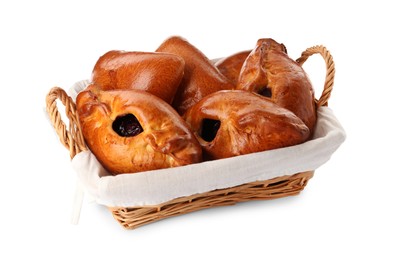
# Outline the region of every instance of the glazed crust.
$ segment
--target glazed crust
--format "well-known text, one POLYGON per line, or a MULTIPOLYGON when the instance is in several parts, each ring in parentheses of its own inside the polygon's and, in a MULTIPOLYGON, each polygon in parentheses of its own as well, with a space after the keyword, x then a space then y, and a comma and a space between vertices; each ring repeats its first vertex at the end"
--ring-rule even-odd
POLYGON ((177 36, 173 36, 164 41, 158 48, 156 51, 159 52, 171 53, 179 56, 183 58, 185 62, 185 67, 183 79, 179 87, 173 103, 174 108, 182 115, 191 107, 204 97, 219 90, 232 89, 236 86, 230 82, 210 61, 202 52, 183 38, 177 36))
POLYGON ((316 120, 316 111, 314 99, 314 92, 310 81, 302 67, 294 61, 287 55, 285 46, 271 39, 259 39, 255 47, 246 60, 241 70, 237 86, 237 89, 258 93, 271 100, 278 105, 291 111, 303 121, 312 132, 314 128, 316 120))
POLYGON ((173 100, 175 94, 184 74, 184 60, 179 56, 167 53, 139 52, 132 52, 118 51, 114 50, 106 53, 99 58, 94 67, 92 74, 91 82, 102 90, 124 89, 122 90, 132 89, 143 90, 159 97, 170 104, 173 100))
POLYGON ((77 96, 76 105, 82 132, 88 146, 103 166, 112 174, 131 173, 186 165, 208 160, 219 159, 280 148, 302 143, 311 137, 316 122, 316 111, 312 86, 304 70, 294 61, 288 57, 285 46, 270 39, 259 39, 253 51, 242 51, 213 63, 200 51, 183 38, 175 36, 164 41, 155 52, 136 52, 110 51, 99 58, 93 70, 91 84, 77 96))
POLYGON ((243 65, 245 61, 249 55, 251 51, 252 50, 247 50, 245 51, 239 52, 231 55, 227 57, 220 59, 219 60, 215 62, 215 65, 218 69, 225 77, 229 79, 232 84, 237 85, 238 78, 243 65))
POLYGON ((158 97, 143 91, 135 90, 122 90, 100 91, 91 87, 90 90, 83 91, 77 97, 76 104, 81 126, 82 132, 89 147, 103 166, 112 174, 129 173, 180 166, 200 162, 202 158, 201 148, 197 140, 184 121, 171 106, 158 97), (137 118, 143 131, 135 136, 122 137, 113 128, 115 119, 131 113, 137 118))
POLYGON ((216 92, 204 98, 189 110, 185 115, 185 119, 197 137, 201 145, 204 152, 204 157, 208 160, 225 158, 284 147, 298 144, 303 142, 309 137, 309 129, 294 113, 254 93, 240 90, 229 90, 216 92), (208 119, 220 121, 220 126, 213 140, 204 140, 203 131, 213 131, 210 129, 204 129, 204 120, 208 119))

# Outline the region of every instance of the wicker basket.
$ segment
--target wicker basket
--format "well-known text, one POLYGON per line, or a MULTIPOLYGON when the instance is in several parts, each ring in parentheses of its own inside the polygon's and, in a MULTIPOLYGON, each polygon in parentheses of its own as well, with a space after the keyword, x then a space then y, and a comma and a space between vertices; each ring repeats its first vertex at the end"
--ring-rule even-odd
MULTIPOLYGON (((218 206, 231 205, 241 202, 255 200, 265 200, 278 198, 295 195, 299 194, 307 184, 309 179, 313 177, 314 171, 308 171, 297 173, 292 175, 279 177, 263 181, 252 182, 229 188, 214 190, 207 192, 184 197, 177 198, 158 205, 135 207, 108 207, 117 221, 126 229, 133 229, 140 226, 166 218, 199 210, 218 206)), ((57 86, 51 89, 46 98, 46 107, 52 123, 59 137, 61 142, 70 152, 71 159, 77 154, 88 149, 81 133, 75 104, 70 96, 62 89, 57 86), (58 98, 65 107, 65 113, 69 120, 68 128, 64 123, 58 110, 57 103, 58 98)), ((319 45, 306 49, 297 61, 301 66, 312 54, 320 54, 324 59, 326 66, 326 74, 324 88, 319 100, 315 100, 317 107, 323 106, 327 106, 332 89, 335 71, 333 59, 329 51, 323 46, 319 45)))

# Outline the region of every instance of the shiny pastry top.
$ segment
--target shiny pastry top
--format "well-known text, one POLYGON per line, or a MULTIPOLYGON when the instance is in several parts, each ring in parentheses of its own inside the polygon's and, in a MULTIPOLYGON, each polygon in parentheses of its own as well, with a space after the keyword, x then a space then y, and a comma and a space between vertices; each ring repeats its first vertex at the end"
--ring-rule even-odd
POLYGON ((183 59, 179 56, 167 53, 141 52, 109 51, 99 58, 95 65, 92 73, 91 82, 102 90, 109 90, 120 89, 124 90, 131 89, 144 90, 159 97, 170 104, 172 102, 179 85, 183 77, 185 64, 183 59))
POLYGON ((205 159, 218 159, 279 148, 298 144, 305 141, 309 135, 309 129, 294 113, 254 93, 240 90, 229 90, 216 92, 202 99, 185 114, 185 119, 197 137, 204 151, 204 155, 205 159))
POLYGON ((310 81, 302 67, 287 55, 286 47, 282 44, 278 43, 272 39, 260 39, 244 63, 242 68, 236 88, 257 93, 262 96, 271 100, 278 105, 291 111, 301 119, 309 128, 312 132, 314 128, 316 120, 316 109, 314 99, 314 92, 310 81))
POLYGON ((105 168, 113 174, 131 173, 186 165, 203 161, 224 158, 285 147, 302 143, 311 138, 316 121, 316 110, 312 85, 302 67, 288 56, 285 46, 271 39, 260 39, 253 50, 239 52, 215 62, 210 61, 202 52, 183 38, 175 36, 167 39, 157 48, 156 52, 139 52, 109 51, 99 58, 94 67, 90 85, 77 96, 76 104, 83 135, 90 149, 105 168))
POLYGON ((249 55, 251 51, 249 50, 245 50, 247 51, 242 51, 220 59, 214 63, 215 65, 222 74, 230 80, 232 84, 237 85, 238 78, 240 74, 240 72, 245 61, 249 55))
POLYGON ((175 54, 183 58, 185 62, 185 67, 183 79, 178 89, 173 105, 176 110, 182 115, 188 109, 198 102, 199 100, 208 95, 217 91, 227 89, 233 89, 235 86, 223 75, 219 71, 202 52, 183 38, 177 36, 173 36, 164 41, 155 51, 175 54))
POLYGON ((113 174, 129 173, 180 166, 202 161, 202 154, 200 145, 184 121, 171 106, 159 98, 147 92, 138 90, 114 90, 102 91, 93 88, 80 93, 77 97, 76 104, 83 135, 90 149, 105 168, 113 174))

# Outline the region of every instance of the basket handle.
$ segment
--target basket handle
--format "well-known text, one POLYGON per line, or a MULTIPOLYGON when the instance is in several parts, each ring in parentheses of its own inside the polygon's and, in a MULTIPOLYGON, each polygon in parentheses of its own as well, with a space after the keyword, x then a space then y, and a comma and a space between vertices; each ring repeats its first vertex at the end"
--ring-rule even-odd
POLYGON ((83 138, 83 136, 80 130, 78 114, 76 112, 76 106, 71 97, 68 96, 66 92, 62 89, 58 87, 53 87, 47 95, 46 98, 46 109, 53 126, 55 128, 56 132, 59 137, 62 144, 69 150, 71 159, 77 154, 82 151, 87 150, 87 147, 83 138), (58 98, 65 107, 65 113, 69 120, 68 130, 65 124, 62 120, 61 115, 58 109, 56 101, 58 98))
POLYGON ((335 65, 332 56, 328 50, 323 46, 322 45, 318 45, 309 48, 304 51, 301 55, 302 56, 295 61, 301 65, 308 59, 308 58, 314 54, 319 53, 323 58, 325 62, 326 66, 326 75, 325 79, 324 88, 320 98, 316 100, 317 107, 323 106, 327 106, 331 93, 334 83, 335 69, 335 65))

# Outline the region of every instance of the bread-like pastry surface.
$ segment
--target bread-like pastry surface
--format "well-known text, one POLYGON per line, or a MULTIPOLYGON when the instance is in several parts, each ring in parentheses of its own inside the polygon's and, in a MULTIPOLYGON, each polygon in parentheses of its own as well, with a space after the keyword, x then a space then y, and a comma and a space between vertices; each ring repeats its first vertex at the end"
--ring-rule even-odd
POLYGON ((238 78, 243 65, 245 61, 249 55, 251 51, 252 50, 245 50, 220 59, 215 62, 214 64, 223 75, 230 80, 232 84, 237 85, 238 78))
POLYGON ((203 149, 205 159, 209 160, 226 158, 256 152, 274 149, 298 144, 303 142, 309 137, 309 129, 294 113, 254 93, 240 90, 224 90, 212 94, 204 98, 195 105, 185 114, 184 118, 191 127, 198 139, 203 149))
POLYGON ((106 53, 99 58, 94 67, 92 73, 91 82, 102 90, 129 89, 144 90, 159 97, 168 103, 172 102, 184 74, 184 60, 180 57, 176 55, 167 53, 141 52, 131 52, 114 50, 106 53))
POLYGON ((220 72, 201 51, 191 44, 186 39, 177 36, 173 36, 164 41, 156 50, 158 52, 172 53, 173 54, 178 55, 184 59, 185 63, 185 67, 183 79, 179 87, 173 103, 173 105, 179 114, 183 115, 187 109, 188 109, 204 97, 219 90, 229 89, 233 89, 235 86, 223 75, 220 72))
POLYGON ((90 90, 82 91, 77 97, 76 104, 83 135, 90 149, 104 167, 113 174, 130 173, 180 166, 200 162, 202 158, 201 148, 197 140, 185 122, 172 107, 161 99, 144 91, 136 90, 115 90, 101 91, 91 87, 90 90))
POLYGON ((301 66, 289 57, 285 46, 276 42, 272 39, 259 39, 255 47, 246 60, 240 73, 238 83, 236 88, 257 93, 266 98, 271 100, 278 105, 291 111, 296 115, 313 131, 316 120, 316 109, 314 99, 314 91, 311 83, 307 75, 301 66))

